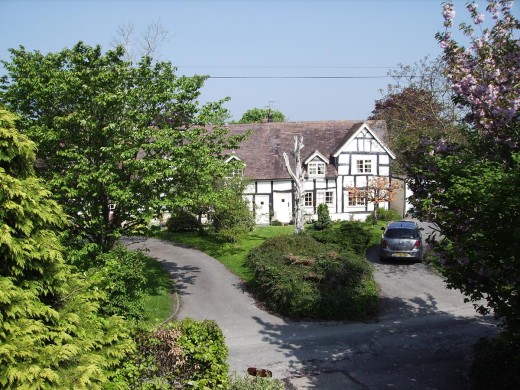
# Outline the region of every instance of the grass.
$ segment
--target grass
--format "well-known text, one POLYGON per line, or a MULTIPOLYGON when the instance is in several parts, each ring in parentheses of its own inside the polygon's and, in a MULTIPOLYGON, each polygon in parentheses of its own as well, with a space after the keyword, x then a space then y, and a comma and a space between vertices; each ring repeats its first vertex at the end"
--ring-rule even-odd
POLYGON ((162 322, 171 316, 173 301, 173 283, 169 274, 159 262, 147 256, 145 258, 146 263, 145 272, 147 283, 144 289, 144 295, 143 299, 145 310, 145 324, 152 326, 162 322))
POLYGON ((294 230, 294 226, 257 226, 251 233, 241 238, 236 244, 228 243, 223 243, 210 234, 200 235, 196 232, 182 233, 172 233, 164 232, 160 233, 160 237, 167 240, 180 243, 197 249, 219 260, 226 268, 246 282, 250 281, 252 277, 250 270, 245 265, 245 259, 249 251, 258 246, 264 241, 269 238, 280 235, 291 234, 294 230))

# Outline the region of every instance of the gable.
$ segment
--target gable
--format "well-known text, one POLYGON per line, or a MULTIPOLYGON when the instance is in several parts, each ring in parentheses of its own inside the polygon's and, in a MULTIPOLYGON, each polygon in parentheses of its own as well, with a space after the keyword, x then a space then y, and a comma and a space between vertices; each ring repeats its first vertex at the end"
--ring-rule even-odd
POLYGON ((354 131, 353 131, 336 150, 333 155, 335 157, 344 152, 373 154, 376 153, 384 153, 389 154, 390 158, 395 159, 395 156, 387 147, 371 128, 365 122, 354 131))
POLYGON ((306 165, 310 163, 311 162, 317 162, 321 161, 325 163, 325 164, 329 164, 329 159, 322 154, 317 150, 314 153, 306 159, 303 164, 306 165))

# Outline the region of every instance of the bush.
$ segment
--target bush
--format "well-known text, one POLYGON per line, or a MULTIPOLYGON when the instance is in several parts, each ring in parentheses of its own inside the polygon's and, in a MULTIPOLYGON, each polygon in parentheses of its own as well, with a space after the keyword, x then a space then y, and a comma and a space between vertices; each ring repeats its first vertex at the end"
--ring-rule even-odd
POLYGON ((151 332, 140 331, 136 337, 137 350, 136 365, 138 373, 135 377, 133 387, 159 388, 164 389, 192 387, 197 388, 225 388, 228 380, 228 352, 223 334, 215 321, 206 320, 202 322, 187 318, 177 322, 172 322, 161 326, 151 332))
POLYGON ((223 204, 216 208, 213 217, 213 225, 218 238, 224 241, 234 243, 243 235, 253 230, 255 224, 255 220, 253 215, 249 209, 247 202, 240 196, 232 196, 232 200, 223 204))
POLYGON ((473 390, 497 389, 506 390, 512 390, 517 389, 520 382, 520 340, 509 340, 503 336, 496 339, 483 339, 478 342, 475 347, 475 355, 470 374, 471 386, 473 390))
POLYGON ((201 226, 196 216, 192 213, 184 209, 178 209, 173 212, 168 220, 166 224, 167 230, 170 232, 179 232, 196 231, 200 230, 201 226))
POLYGON ((101 268, 100 274, 103 279, 102 285, 107 294, 107 299, 101 310, 106 314, 111 315, 119 315, 128 318, 139 320, 143 318, 144 313, 144 309, 142 301, 144 287, 147 281, 145 275, 145 255, 141 252, 128 250, 122 245, 118 244, 109 252, 98 257, 101 268))
POLYGON ((284 390, 286 385, 280 380, 271 378, 245 375, 241 376, 234 374, 229 380, 227 390, 284 390))
POLYGON ((326 204, 322 203, 323 204, 319 204, 317 211, 318 217, 317 221, 314 222, 313 226, 315 230, 323 230, 327 229, 331 227, 332 223, 329 212, 329 208, 326 204))
POLYGON ((357 221, 343 221, 337 229, 332 228, 321 231, 309 231, 312 236, 318 241, 322 243, 335 244, 344 249, 348 249, 361 256, 364 256, 370 243, 372 234, 369 227, 365 223, 357 221))
MULTIPOLYGON (((395 210, 379 208, 378 211, 378 221, 394 221, 403 219, 401 217, 395 210)), ((377 222, 375 218, 375 215, 374 210, 368 217, 367 215, 366 221, 374 224, 377 222)))
POLYGON ((360 319, 369 317, 376 311, 378 303, 378 293, 372 274, 372 268, 363 258, 349 251, 343 250, 337 246, 320 243, 308 235, 277 236, 268 240, 248 254, 246 264, 253 272, 252 288, 267 307, 281 314, 302 318, 341 319, 360 319))

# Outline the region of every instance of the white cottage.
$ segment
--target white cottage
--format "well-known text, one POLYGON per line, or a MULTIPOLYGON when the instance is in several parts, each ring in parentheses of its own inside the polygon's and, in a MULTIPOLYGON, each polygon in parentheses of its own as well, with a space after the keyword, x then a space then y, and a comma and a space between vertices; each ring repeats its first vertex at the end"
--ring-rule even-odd
POLYGON ((293 217, 293 183, 284 165, 283 152, 290 154, 294 145, 294 136, 303 136, 304 147, 300 156, 306 172, 305 214, 309 220, 317 219, 317 205, 324 203, 328 205, 331 218, 335 220, 364 219, 373 209, 373 205, 367 202, 364 197, 355 197, 344 189, 349 186, 364 187, 371 176, 387 177, 391 181, 390 160, 396 158, 385 144, 387 132, 385 121, 325 121, 321 122, 297 122, 242 124, 227 125, 231 134, 240 134, 250 130, 251 134, 241 145, 239 149, 231 151, 228 160, 237 160, 243 163, 243 175, 252 181, 244 195, 253 207, 258 224, 268 224, 275 220, 284 223, 289 223, 293 217))

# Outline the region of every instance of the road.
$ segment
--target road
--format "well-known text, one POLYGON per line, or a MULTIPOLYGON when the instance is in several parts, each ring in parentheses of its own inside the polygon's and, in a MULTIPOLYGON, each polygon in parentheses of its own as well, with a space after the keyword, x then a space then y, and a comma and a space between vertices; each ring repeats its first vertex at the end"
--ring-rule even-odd
POLYGON ((378 259, 378 247, 369 248, 366 258, 374 264, 376 280, 382 291, 382 309, 380 317, 372 323, 340 322, 296 322, 273 315, 259 308, 243 288, 241 281, 216 260, 199 251, 153 239, 139 239, 132 242, 127 239, 126 244, 132 249, 146 248, 150 256, 163 263, 172 276, 182 303, 176 318, 214 319, 223 330, 229 350, 230 370, 245 373, 248 367, 265 368, 272 371, 274 377, 284 380, 288 389, 467 389, 466 372, 471 359, 472 346, 481 337, 497 333, 496 327, 491 318, 479 316, 457 291, 447 290, 439 276, 424 264, 381 264, 378 259))

